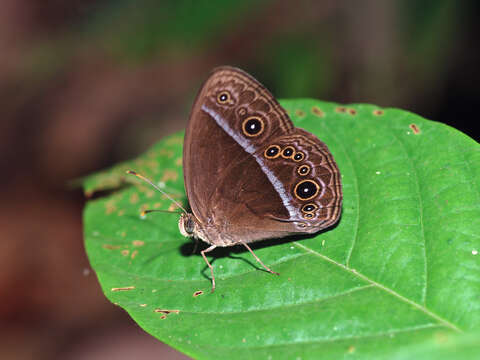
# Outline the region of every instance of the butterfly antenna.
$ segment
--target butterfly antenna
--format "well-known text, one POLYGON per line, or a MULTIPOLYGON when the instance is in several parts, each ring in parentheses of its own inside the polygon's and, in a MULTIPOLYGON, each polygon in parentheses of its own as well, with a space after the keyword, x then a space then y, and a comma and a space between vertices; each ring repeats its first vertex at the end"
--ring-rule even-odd
POLYGON ((152 212, 158 212, 167 213, 178 214, 182 212, 178 211, 165 210, 159 209, 149 209, 147 210, 143 210, 140 215, 143 217, 143 216, 147 216, 145 215, 152 212))
MULTIPOLYGON (((186 214, 187 214, 187 212, 183 206, 169 195, 161 189, 150 180, 134 171, 130 170, 127 170, 126 173, 129 174, 133 175, 148 183, 158 191, 164 195, 170 200, 174 203, 186 214)), ((149 210, 141 213, 144 215, 148 212, 152 212, 154 210, 149 210)))

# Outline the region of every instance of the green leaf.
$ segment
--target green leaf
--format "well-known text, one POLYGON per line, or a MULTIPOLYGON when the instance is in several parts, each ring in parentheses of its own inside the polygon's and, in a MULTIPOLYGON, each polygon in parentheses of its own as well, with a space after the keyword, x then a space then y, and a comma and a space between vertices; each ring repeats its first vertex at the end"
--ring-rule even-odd
POLYGON ((472 358, 480 349, 479 337, 468 333, 480 331, 480 194, 479 190, 480 154, 478 143, 454 129, 399 109, 384 109, 364 104, 344 106, 312 100, 282 100, 296 125, 315 134, 329 146, 341 170, 344 193, 343 215, 337 227, 314 236, 264 242, 254 246, 257 256, 282 275, 277 277, 260 270, 251 255, 242 249, 228 248, 211 254, 217 282, 216 292, 210 293, 209 271, 200 255, 192 253, 193 243, 180 235, 177 225, 178 216, 166 213, 151 214, 142 219, 138 213, 145 208, 166 209, 173 206, 166 198, 132 176, 125 175, 125 169, 133 169, 159 182, 166 192, 185 204, 181 163, 183 134, 176 134, 160 142, 139 158, 86 178, 83 184, 88 195, 103 190, 107 195, 88 201, 84 215, 86 250, 106 296, 127 311, 136 322, 150 334, 195 358, 287 358, 332 358, 351 357, 356 359, 393 358, 440 359, 452 354, 461 359, 472 358))

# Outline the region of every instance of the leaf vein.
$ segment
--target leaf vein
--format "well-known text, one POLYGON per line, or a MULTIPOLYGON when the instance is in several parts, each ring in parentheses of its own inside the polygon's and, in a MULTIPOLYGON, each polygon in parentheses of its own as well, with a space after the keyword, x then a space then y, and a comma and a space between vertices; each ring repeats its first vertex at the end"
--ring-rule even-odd
POLYGON ((458 332, 462 332, 462 330, 452 323, 429 310, 423 305, 417 303, 403 296, 391 289, 379 283, 360 273, 354 269, 348 267, 322 254, 315 251, 304 245, 294 242, 295 246, 296 246, 321 258, 324 260, 336 265, 345 270, 375 286, 384 291, 411 305, 419 310, 423 312, 445 326, 450 328, 458 332))
POLYGON ((345 262, 346 266, 349 266, 351 257, 357 240, 358 234, 359 223, 360 213, 360 204, 358 180, 357 172, 356 172, 353 160, 347 151, 342 141, 339 141, 335 135, 334 136, 335 132, 330 130, 328 126, 327 126, 325 122, 321 122, 322 127, 329 132, 330 136, 334 139, 338 146, 342 148, 346 158, 349 162, 351 166, 353 172, 352 181, 354 184, 354 194, 357 194, 356 199, 356 209, 357 207, 356 216, 357 214, 355 221, 353 238, 352 242, 347 254, 345 262))
POLYGON ((426 240, 424 224, 423 207, 424 209, 422 194, 421 194, 419 181, 418 172, 412 157, 407 150, 405 145, 398 137, 395 131, 390 128, 391 133, 406 155, 406 156, 410 161, 414 179, 416 193, 418 198, 420 215, 419 213, 420 229, 422 237, 423 243, 423 252, 422 254, 424 262, 424 285, 422 291, 422 298, 423 306, 426 307, 427 292, 428 280, 428 266, 426 250, 427 245, 426 240))

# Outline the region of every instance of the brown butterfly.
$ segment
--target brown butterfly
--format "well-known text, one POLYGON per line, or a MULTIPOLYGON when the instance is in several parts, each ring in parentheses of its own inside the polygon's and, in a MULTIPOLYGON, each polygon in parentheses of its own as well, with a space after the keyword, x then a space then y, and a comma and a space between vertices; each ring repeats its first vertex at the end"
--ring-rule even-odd
POLYGON ((200 252, 211 271, 213 293, 215 286, 215 279, 212 266, 204 255, 217 247, 244 245, 266 270, 277 275, 256 256, 247 244, 270 238, 279 238, 294 234, 315 233, 336 223, 340 217, 342 200, 340 173, 332 155, 325 144, 314 135, 293 125, 286 112, 267 89, 251 76, 240 69, 225 66, 214 69, 196 97, 184 138, 183 165, 185 187, 192 213, 183 212, 179 220, 179 229, 183 235, 200 239, 212 246, 200 252))

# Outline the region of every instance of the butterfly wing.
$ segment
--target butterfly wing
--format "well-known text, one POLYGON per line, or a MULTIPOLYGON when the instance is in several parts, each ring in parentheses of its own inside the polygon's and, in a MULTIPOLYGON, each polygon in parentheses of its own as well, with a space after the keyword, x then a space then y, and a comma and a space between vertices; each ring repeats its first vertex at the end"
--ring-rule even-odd
POLYGON ((186 191, 193 212, 197 219, 206 224, 209 217, 207 205, 213 193, 219 186, 218 179, 224 176, 230 165, 245 162, 249 163, 255 160, 250 156, 257 148, 250 140, 259 143, 273 137, 292 132, 294 128, 286 113, 267 90, 252 77, 243 71, 230 67, 221 67, 213 70, 210 76, 203 85, 194 102, 184 139, 183 166, 186 191), (250 139, 239 130, 247 114, 255 114, 271 120, 263 130, 260 138, 250 139), (228 98, 223 100, 222 95, 228 98))
POLYGON ((195 217, 201 225, 205 241, 219 245, 230 245, 240 241, 249 242, 296 233, 315 232, 336 222, 340 214, 342 196, 338 169, 326 145, 310 133, 294 127, 287 114, 265 87, 249 75, 238 69, 223 66, 215 70, 203 86, 195 102, 185 136, 184 155, 184 171, 186 191, 195 217))

